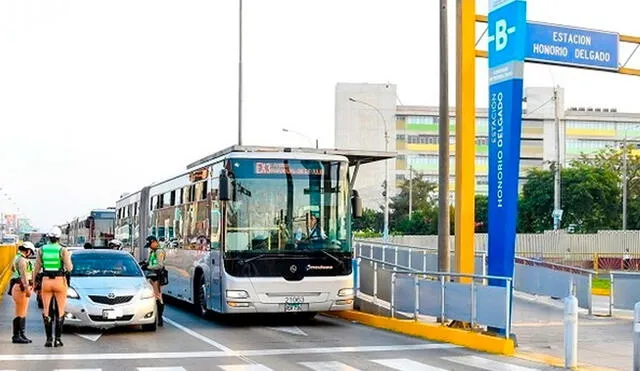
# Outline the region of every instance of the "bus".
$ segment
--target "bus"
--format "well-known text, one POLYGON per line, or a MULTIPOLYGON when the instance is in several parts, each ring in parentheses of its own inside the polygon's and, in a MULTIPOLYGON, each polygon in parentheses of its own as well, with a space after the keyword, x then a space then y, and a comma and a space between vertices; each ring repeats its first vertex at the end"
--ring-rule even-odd
POLYGON ((115 208, 109 208, 105 209, 93 209, 86 215, 76 218, 71 221, 60 226, 63 235, 60 241, 68 246, 82 246, 86 243, 90 243, 95 248, 106 248, 110 240, 114 239, 115 235, 115 227, 116 213, 115 208))
POLYGON ((155 235, 166 252, 165 266, 169 275, 169 284, 163 289, 164 295, 193 304, 200 315, 204 316, 211 311, 219 313, 274 313, 293 312, 312 317, 316 312, 353 309, 354 296, 353 259, 351 220, 361 214, 361 201, 353 186, 358 169, 361 164, 393 158, 392 153, 293 148, 232 146, 189 165, 184 172, 166 180, 146 186, 134 193, 123 195, 116 203, 116 236, 138 259, 145 260, 149 252, 144 247, 147 235, 155 235))

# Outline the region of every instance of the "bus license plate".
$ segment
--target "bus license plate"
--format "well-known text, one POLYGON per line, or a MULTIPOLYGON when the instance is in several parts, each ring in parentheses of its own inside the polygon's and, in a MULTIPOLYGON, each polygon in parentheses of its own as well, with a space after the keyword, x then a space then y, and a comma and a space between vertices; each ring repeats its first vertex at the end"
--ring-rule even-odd
POLYGON ((303 304, 301 303, 287 303, 285 304, 284 305, 284 312, 298 312, 303 311, 303 304))

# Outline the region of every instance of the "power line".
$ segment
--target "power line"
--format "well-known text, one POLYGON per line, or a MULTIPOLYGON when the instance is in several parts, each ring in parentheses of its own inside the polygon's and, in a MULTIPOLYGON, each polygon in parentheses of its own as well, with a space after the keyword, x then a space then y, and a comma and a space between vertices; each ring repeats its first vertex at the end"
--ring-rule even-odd
POLYGON ((546 101, 542 104, 531 111, 527 111, 527 113, 522 117, 526 117, 534 113, 544 107, 551 102, 554 101, 554 96, 552 96, 546 101))

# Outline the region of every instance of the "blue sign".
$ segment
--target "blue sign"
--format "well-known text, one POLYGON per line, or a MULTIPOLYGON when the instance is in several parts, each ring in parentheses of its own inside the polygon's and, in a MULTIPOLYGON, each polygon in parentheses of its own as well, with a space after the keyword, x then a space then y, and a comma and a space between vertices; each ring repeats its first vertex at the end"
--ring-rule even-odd
MULTIPOLYGON (((524 65, 527 35, 526 0, 490 0, 490 8, 488 18, 489 46, 488 50, 489 66, 489 176, 488 215, 489 224, 488 237, 488 275, 513 278, 514 269, 517 214, 520 149, 524 65)), ((506 286, 506 280, 490 280, 489 284, 495 286, 506 286)))
POLYGON ((596 69, 618 70, 619 44, 619 34, 557 25, 534 22, 528 22, 526 60, 549 63, 596 69))

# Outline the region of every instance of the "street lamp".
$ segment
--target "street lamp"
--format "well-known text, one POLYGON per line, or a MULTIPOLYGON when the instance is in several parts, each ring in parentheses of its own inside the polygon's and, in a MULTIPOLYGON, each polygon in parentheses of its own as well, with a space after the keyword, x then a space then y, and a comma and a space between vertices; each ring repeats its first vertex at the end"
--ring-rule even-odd
MULTIPOLYGON (((627 178, 628 168, 627 151, 628 153, 627 138, 628 140, 627 133, 630 128, 628 128, 626 128, 624 132, 623 145, 623 197, 622 226, 622 230, 626 230, 627 224, 627 194, 628 190, 627 184, 628 180, 627 178)), ((640 127, 640 125, 635 125, 630 129, 634 129, 640 127)))
MULTIPOLYGON (((306 139, 311 143, 313 143, 314 141, 309 137, 299 132, 285 128, 282 128, 282 131, 285 132, 296 134, 306 139)), ((315 140, 315 148, 318 149, 318 139, 316 138, 315 140)))
MULTIPOLYGON (((385 203, 384 224, 383 239, 387 242, 389 235, 389 182, 388 175, 389 171, 388 166, 388 160, 385 160, 385 178, 384 182, 385 186, 385 203)), ((388 128, 386 120, 383 114, 378 108, 371 104, 364 101, 359 100, 349 96, 349 101, 355 103, 359 103, 367 106, 375 110, 379 114, 382 119, 384 124, 385 148, 385 152, 388 152, 389 141, 388 128)))

